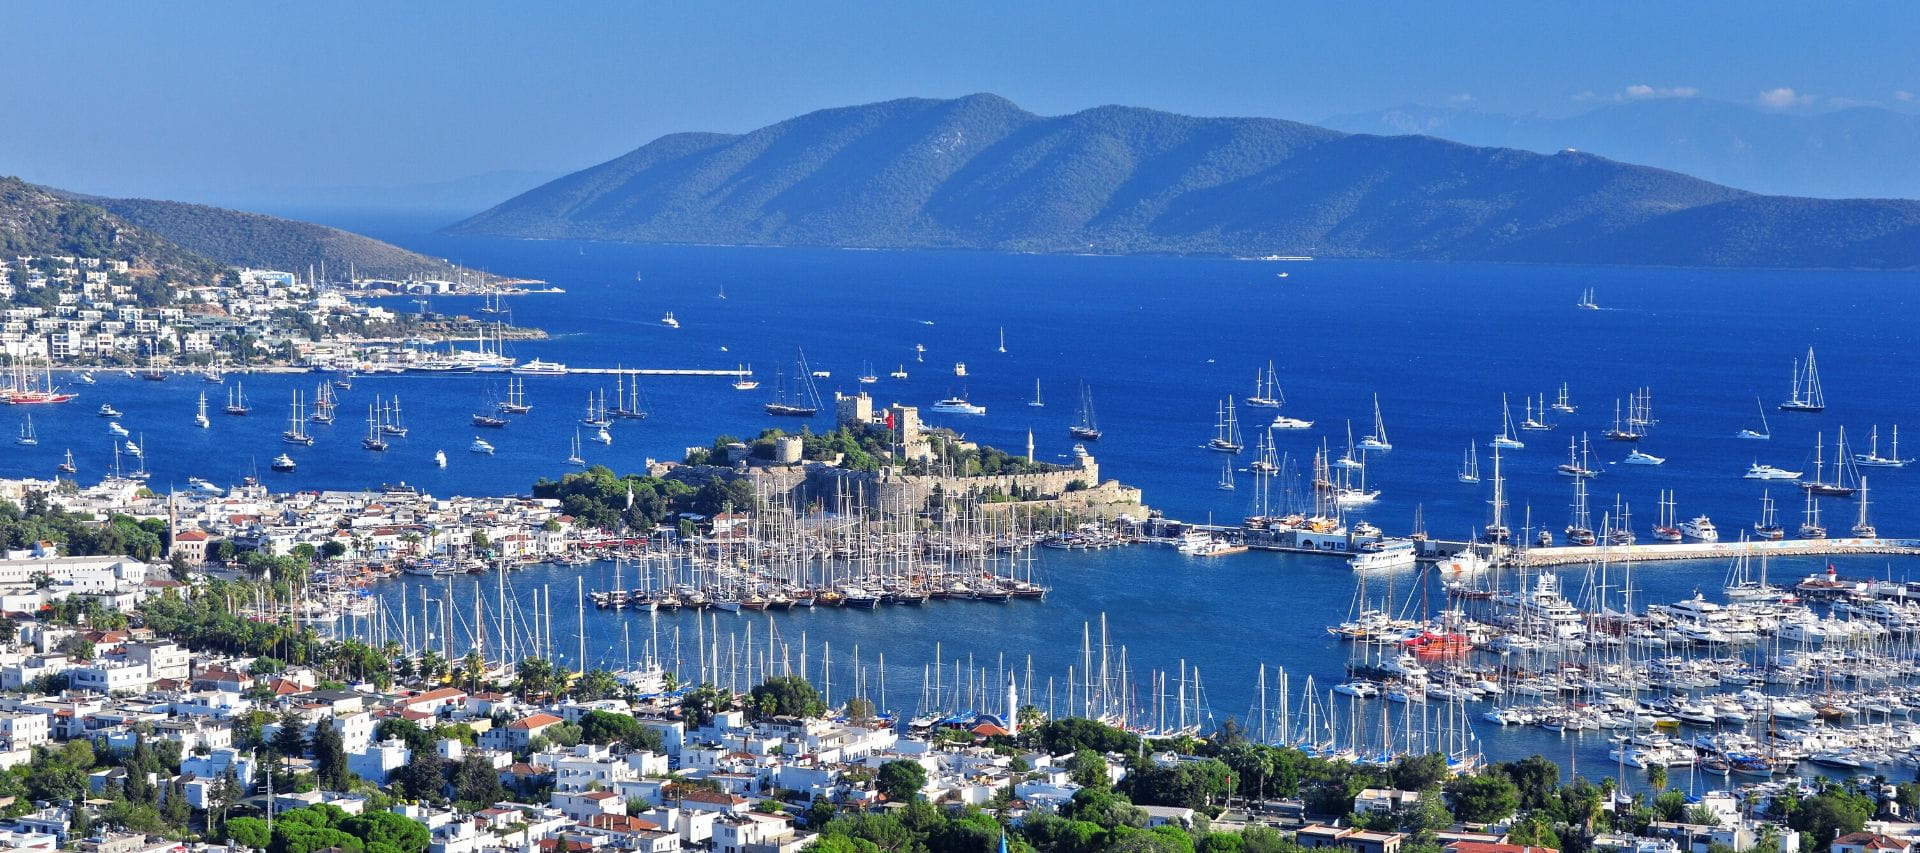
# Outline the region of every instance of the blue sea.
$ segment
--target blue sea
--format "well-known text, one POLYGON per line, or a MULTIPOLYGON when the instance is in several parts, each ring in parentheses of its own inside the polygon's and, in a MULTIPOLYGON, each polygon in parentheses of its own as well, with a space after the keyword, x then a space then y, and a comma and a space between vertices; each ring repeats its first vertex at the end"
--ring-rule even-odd
MULTIPOLYGON (((1915 274, 1426 264, 1368 261, 1255 262, 1226 259, 654 246, 448 238, 394 225, 376 236, 497 273, 541 278, 567 292, 510 299, 514 321, 547 329, 551 340, 511 344, 511 355, 596 367, 727 369, 750 363, 762 389, 736 392, 723 377, 643 378, 648 420, 616 424, 613 446, 585 445, 589 461, 625 471, 714 439, 798 424, 761 414, 775 377, 803 347, 824 395, 860 390, 854 379, 870 364, 877 401, 927 405, 957 392, 988 408, 987 416, 925 415, 974 439, 1020 453, 1031 429, 1042 459, 1068 454, 1078 383, 1091 386, 1105 438, 1090 446, 1105 475, 1142 488, 1149 504, 1176 518, 1233 522, 1248 513, 1252 487, 1243 471, 1236 491, 1220 491, 1221 455, 1204 450, 1221 399, 1249 395, 1260 366, 1277 365, 1291 416, 1315 420, 1314 430, 1275 433, 1281 449, 1306 467, 1315 448, 1369 432, 1376 393, 1394 451, 1373 457, 1367 478, 1384 496, 1363 515, 1390 532, 1406 532, 1419 506, 1433 535, 1458 539, 1486 520, 1491 480, 1486 444, 1501 428, 1503 391, 1520 419, 1522 399, 1568 386, 1578 414, 1555 414, 1557 431, 1523 433, 1526 449, 1502 453, 1512 520, 1566 526, 1571 482, 1555 473, 1571 437, 1589 433, 1602 474, 1590 484, 1596 519, 1619 499, 1644 537, 1662 489, 1673 489, 1681 518, 1710 514, 1730 538, 1755 520, 1766 484, 1741 479, 1750 462, 1810 468, 1817 434, 1831 444, 1841 426, 1859 450, 1877 423, 1884 453, 1891 425, 1920 413, 1915 274), (1617 399, 1649 387, 1656 424, 1640 448, 1668 460, 1658 468, 1619 465, 1629 446, 1601 440, 1617 399), (1815 347, 1830 408, 1818 415, 1780 413, 1795 363, 1815 347), (1469 441, 1479 442, 1485 483, 1462 485, 1454 476, 1469 441), (1739 429, 1760 426, 1755 397, 1765 403, 1772 441, 1736 440, 1739 429), (1605 310, 1574 308, 1587 287, 1605 310), (1028 407, 1037 378, 1046 407, 1028 407), (682 328, 658 322, 670 310, 682 328)), ((1148 670, 1198 666, 1215 720, 1248 714, 1260 664, 1335 684, 1346 652, 1323 629, 1346 617, 1356 581, 1336 559, 1255 553, 1196 562, 1159 548, 1045 554, 1038 568, 1053 589, 1046 602, 934 603, 921 610, 799 612, 774 617, 787 642, 806 635, 817 679, 821 644, 832 643, 835 687, 849 683, 856 644, 873 693, 877 654, 887 653, 888 704, 910 714, 919 700, 921 673, 940 642, 949 674, 956 655, 994 672, 998 660, 1052 678, 1063 711, 1066 667, 1078 664, 1081 624, 1105 614, 1141 685, 1148 670)), ((224 389, 187 379, 153 383, 105 375, 74 404, 34 411, 41 446, 0 448, 0 476, 47 476, 70 447, 88 480, 111 464, 113 440, 93 409, 110 401, 147 446, 154 487, 182 486, 191 474, 226 483, 255 470, 275 489, 359 488, 404 481, 435 494, 523 493, 540 477, 559 477, 589 391, 613 388, 610 376, 527 377, 532 413, 485 437, 499 449, 491 458, 468 454, 468 416, 505 388, 502 377, 365 377, 340 396, 340 418, 312 448, 293 448, 297 473, 268 473, 293 390, 312 391, 320 376, 236 376, 256 408, 246 419, 218 414, 224 389), (365 407, 375 395, 399 395, 412 434, 384 455, 359 450, 365 407), (194 397, 208 390, 213 429, 193 428, 194 397)), ((1607 770, 1605 739, 1476 725, 1493 758, 1539 753, 1607 770)), ((1920 536, 1920 468, 1871 471, 1872 518, 1888 536, 1920 536)), ((1640 600, 1667 600, 1718 587, 1727 566, 1701 562, 1635 567, 1640 600)), ((557 653, 575 658, 574 567, 541 567, 512 576, 525 601, 540 584, 552 588, 557 653)), ((623 619, 638 650, 647 625, 640 617, 589 611, 584 632, 595 663, 624 658, 623 619)), ((1904 557, 1836 559, 1843 574, 1906 577, 1917 563, 1904 557)), ((1789 529, 1800 521, 1800 492, 1782 481, 1769 486, 1789 529)), ((1773 561, 1775 579, 1793 579, 1826 566, 1814 558, 1773 561)), ((1857 504, 1830 498, 1822 504, 1830 528, 1851 525, 1857 504)), ((479 298, 434 297, 433 311, 472 314, 479 298)), ((662 632, 679 624, 692 661, 692 616, 661 616, 662 632)), ((611 587, 611 565, 587 567, 586 588, 611 587)), ((1272 411, 1240 409, 1248 440, 1272 411)), ((412 578, 387 585, 390 602, 414 588, 412 578)), ((723 616, 723 631, 766 618, 723 616)), ((831 427, 830 406, 812 426, 831 427)))

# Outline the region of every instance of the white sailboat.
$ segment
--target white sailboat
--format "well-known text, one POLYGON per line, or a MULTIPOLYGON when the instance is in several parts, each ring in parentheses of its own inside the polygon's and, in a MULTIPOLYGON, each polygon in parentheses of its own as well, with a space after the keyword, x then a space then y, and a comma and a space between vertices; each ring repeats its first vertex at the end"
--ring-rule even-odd
POLYGON ((1461 468, 1457 475, 1457 481, 1464 483, 1479 483, 1481 479, 1477 453, 1477 444, 1472 442, 1465 452, 1461 468))
POLYGON ((1555 401, 1551 406, 1552 409, 1563 413, 1574 413, 1577 409, 1570 401, 1568 384, 1563 382, 1559 389, 1557 397, 1555 401))
POLYGON ((20 428, 20 433, 15 443, 24 446, 36 446, 39 442, 33 426, 31 412, 26 414, 25 419, 20 428))
POLYGON ((870 362, 863 362, 862 372, 857 378, 858 384, 874 384, 878 382, 878 376, 874 373, 870 362))
POLYGON ((742 391, 753 390, 759 387, 759 383, 751 378, 752 369, 742 365, 737 365, 735 381, 731 384, 734 389, 742 391))
POLYGON ((1256 372, 1255 393, 1245 398, 1244 402, 1247 406, 1257 408, 1278 408, 1285 402, 1280 390, 1273 361, 1269 361, 1265 368, 1256 372))
POLYGON ((999 327, 999 338, 997 350, 1000 353, 1006 353, 1007 351, 1005 342, 1004 327, 999 327))
POLYGON ((1556 425, 1550 422, 1547 418, 1548 406, 1544 394, 1539 395, 1537 408, 1533 399, 1523 398, 1524 408, 1524 418, 1519 426, 1522 431, 1548 431, 1554 429, 1556 425))
POLYGON ((1035 383, 1035 393, 1033 399, 1027 403, 1031 407, 1037 408, 1044 407, 1045 403, 1042 401, 1040 381, 1037 377, 1035 383))
POLYGON ((1362 450, 1381 452, 1389 452, 1393 449, 1386 432, 1377 393, 1373 397, 1374 421, 1374 432, 1362 438, 1357 445, 1362 450))
POLYGON ((1223 460, 1223 466, 1217 488, 1224 491, 1234 491, 1236 487, 1232 463, 1229 458, 1228 460, 1223 460))
POLYGON ((1817 370, 1813 348, 1809 348, 1803 367, 1796 359, 1790 395, 1779 407, 1782 411, 1813 412, 1822 412, 1826 406, 1817 370))
POLYGON ((290 408, 290 419, 288 428, 282 433, 282 440, 287 443, 307 446, 314 445, 314 438, 305 431, 306 420, 303 409, 300 391, 294 390, 290 408))
POLYGON ((1240 452, 1244 447, 1236 416, 1233 397, 1228 397, 1217 410, 1216 434, 1206 445, 1207 449, 1233 454, 1240 452))
POLYGON ((1596 300, 1594 288, 1588 287, 1583 289, 1580 301, 1576 303, 1576 307, 1585 310, 1599 310, 1600 308, 1596 300))
POLYGON ((194 419, 196 426, 203 429, 210 428, 210 420, 207 413, 207 400, 205 390, 199 392, 197 412, 194 419))
POLYGON ((890 378, 901 380, 907 379, 909 376, 908 372, 904 369, 904 364, 900 364, 897 369, 889 374, 890 378))
POLYGON ((1516 437, 1507 394, 1502 393, 1503 425, 1501 433, 1492 440, 1491 446, 1502 449, 1523 449, 1525 444, 1516 437))
POLYGON ((1892 427, 1892 442, 1889 456, 1879 456, 1878 451, 1878 438, 1877 425, 1873 427, 1870 433, 1870 450, 1865 453, 1855 453, 1854 458, 1856 464, 1863 466, 1897 468, 1903 468, 1913 460, 1901 458, 1898 451, 1898 428, 1897 424, 1892 427))
POLYGON ((584 467, 587 464, 582 454, 580 434, 577 428, 572 439, 571 450, 570 454, 566 461, 568 464, 580 467, 584 467))
POLYGON ((1756 395, 1756 407, 1759 412, 1762 422, 1762 428, 1758 432, 1748 427, 1740 430, 1736 437, 1749 440, 1771 440, 1770 426, 1766 419, 1764 406, 1760 398, 1756 395))
POLYGON ((1877 538, 1877 530, 1871 523, 1869 519, 1867 494, 1868 490, 1867 478, 1863 475, 1860 480, 1858 519, 1850 530, 1856 538, 1877 538))

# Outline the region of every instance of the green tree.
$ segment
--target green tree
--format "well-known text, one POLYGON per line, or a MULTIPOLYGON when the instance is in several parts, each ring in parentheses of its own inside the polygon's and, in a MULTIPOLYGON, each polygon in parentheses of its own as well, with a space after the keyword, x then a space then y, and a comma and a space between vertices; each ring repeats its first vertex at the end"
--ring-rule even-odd
POLYGON ((1089 748, 1081 748, 1068 762, 1069 778, 1075 784, 1081 787, 1107 787, 1111 780, 1107 763, 1100 754, 1089 748))
POLYGON ((499 773, 481 753, 474 751, 465 754, 454 773, 455 798, 469 808, 479 809, 505 799, 506 793, 499 777, 499 773))
POLYGON ((604 745, 619 743, 627 743, 640 739, 643 729, 638 720, 629 714, 615 713, 597 710, 586 713, 580 721, 583 742, 604 745))
POLYGON ((1423 755, 1401 757, 1388 771, 1392 786, 1400 790, 1421 791, 1436 786, 1452 775, 1444 755, 1437 753, 1430 753, 1423 755))
POLYGON ((1452 803, 1454 815, 1463 822, 1476 823, 1490 823, 1511 816, 1519 808, 1519 790, 1505 775, 1487 772, 1454 778, 1446 784, 1445 791, 1452 803))
POLYGON ((815 688, 802 676, 776 676, 768 679, 750 691, 747 705, 758 720, 776 717, 813 717, 825 713, 826 707, 815 688))
POLYGON ((315 762, 316 781, 324 790, 346 791, 354 777, 348 767, 348 759, 341 734, 330 719, 316 725, 311 744, 315 762))
POLYGON ((234 843, 254 850, 266 850, 272 840, 265 820, 247 817, 234 819, 226 822, 225 827, 227 838, 234 843))
POLYGON ((924 787, 927 780, 926 768, 917 762, 903 759, 886 762, 878 770, 875 780, 875 788, 891 801, 905 802, 915 799, 924 787))

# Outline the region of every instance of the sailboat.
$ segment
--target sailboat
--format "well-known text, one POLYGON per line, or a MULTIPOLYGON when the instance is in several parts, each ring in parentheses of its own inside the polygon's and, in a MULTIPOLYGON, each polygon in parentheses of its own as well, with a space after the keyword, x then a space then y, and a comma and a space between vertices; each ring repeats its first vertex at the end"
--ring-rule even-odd
POLYGON ((1045 405, 1042 399, 1040 381, 1037 377, 1035 383, 1035 393, 1033 399, 1027 403, 1030 407, 1039 408, 1045 405))
POLYGON ((610 426, 612 422, 606 408, 604 389, 597 391, 590 391, 585 414, 578 422, 582 425, 598 429, 610 426))
POLYGON ((1546 431, 1554 429, 1556 425, 1547 420, 1547 414, 1548 408, 1544 393, 1539 395, 1537 409, 1533 400, 1523 398, 1525 417, 1519 426, 1522 431, 1546 431))
POLYGON ((1004 327, 999 327, 999 340, 997 350, 1000 353, 1007 353, 1005 342, 1004 327))
POLYGON ((336 402, 331 385, 323 381, 317 385, 313 410, 310 414, 308 420, 314 423, 325 424, 331 424, 335 419, 336 402))
POLYGON ((367 424, 368 428, 366 436, 362 440, 362 448, 373 451, 386 451, 389 446, 387 442, 383 437, 383 425, 381 415, 382 410, 374 404, 369 404, 367 424))
POLYGON ((1501 433, 1492 440, 1491 446, 1502 449, 1523 449, 1525 444, 1516 437, 1507 395, 1503 392, 1502 396, 1503 418, 1503 425, 1501 433))
POLYGON ((1257 371, 1255 393, 1243 400, 1247 406, 1257 408, 1279 408, 1284 401, 1280 391, 1277 376, 1273 362, 1269 361, 1265 369, 1257 371))
POLYGON ((507 398, 497 404, 497 410, 502 413, 509 414, 530 414, 531 406, 525 402, 524 378, 510 377, 508 383, 507 398))
POLYGON ((447 466, 447 458, 443 450, 436 450, 433 458, 437 468, 444 468, 447 466))
POLYGON ((1816 367, 1814 351, 1810 346, 1803 366, 1796 359, 1790 395, 1788 399, 1778 406, 1782 411, 1819 412, 1824 410, 1826 406, 1816 367))
POLYGON ((623 371, 616 373, 616 400, 614 406, 606 413, 615 418, 634 420, 645 419, 649 414, 640 401, 637 372, 630 377, 623 371))
POLYGON ((1658 502, 1659 518, 1652 532, 1653 540, 1664 542, 1679 542, 1685 540, 1684 532, 1677 523, 1677 513, 1673 490, 1661 490, 1658 502))
POLYGON ((743 365, 737 365, 735 382, 731 383, 733 389, 742 391, 753 390, 759 387, 759 383, 751 378, 752 373, 750 368, 747 368, 743 365))
POLYGON ((1898 451, 1898 428, 1897 424, 1892 427, 1892 442, 1889 456, 1883 457, 1878 454, 1877 434, 1877 425, 1873 427, 1870 436, 1870 450, 1866 453, 1855 453, 1854 458, 1855 463, 1861 466, 1899 468, 1904 467, 1913 460, 1900 458, 1898 451))
POLYGON ((665 326, 676 329, 680 328, 680 323, 675 317, 672 311, 667 311, 661 319, 660 323, 665 326))
POLYGON ((904 368, 904 364, 900 364, 897 369, 889 374, 890 378, 901 380, 907 379, 909 375, 904 368))
POLYGON ((1803 521, 1799 528, 1800 537, 1808 539, 1823 539, 1827 537, 1827 530, 1820 522, 1820 511, 1815 492, 1808 490, 1806 494, 1806 505, 1804 510, 1803 521))
POLYGON ((1362 438, 1357 446, 1362 450, 1384 452, 1390 452, 1393 447, 1389 441, 1386 432, 1377 393, 1373 397, 1374 421, 1374 432, 1362 438))
POLYGON ((1076 423, 1069 428, 1069 435, 1075 439, 1095 441, 1099 440, 1103 434, 1097 424, 1090 387, 1082 380, 1080 399, 1076 423))
MULTIPOLYGON (((487 428, 503 428, 509 423, 506 419, 483 410, 479 412, 475 412, 470 415, 470 421, 473 426, 487 428)), ((495 406, 487 407, 499 412, 504 412, 499 402, 495 400, 495 406)), ((493 392, 489 390, 488 397, 494 396, 493 392)))
POLYGON ((1754 525, 1755 535, 1761 539, 1775 541, 1783 539, 1786 531, 1778 524, 1774 503, 1769 492, 1763 492, 1761 517, 1754 525))
POLYGON ((1235 484, 1234 473, 1231 460, 1223 460, 1223 466, 1217 488, 1224 491, 1232 491, 1236 488, 1235 484))
POLYGON ((224 409, 225 414, 236 416, 244 416, 250 414, 250 407, 246 401, 242 382, 236 382, 235 386, 229 390, 228 401, 224 409))
POLYGON ((69 474, 73 474, 77 473, 77 466, 74 461, 70 448, 65 453, 64 461, 58 466, 58 470, 63 473, 69 474))
POLYGON ((1596 476, 1599 472, 1590 466, 1590 456, 1587 436, 1583 433, 1576 449, 1576 443, 1570 436, 1569 441, 1569 461, 1560 465, 1557 469, 1560 474, 1577 478, 1584 478, 1596 476))
POLYGON ((17 444, 25 446, 36 446, 39 442, 33 426, 31 413, 28 412, 21 426, 19 435, 16 441, 17 444))
POLYGON ((818 414, 821 405, 819 395, 806 361, 803 350, 796 350, 796 369, 793 392, 790 396, 784 377, 777 373, 776 398, 763 406, 765 413, 773 415, 799 417, 811 417, 818 414))
POLYGON ((1877 538, 1877 530, 1870 522, 1868 512, 1867 489, 1867 478, 1863 475, 1860 480, 1858 519, 1850 530, 1856 538, 1877 538))
POLYGON ((1583 289, 1580 301, 1576 303, 1576 307, 1585 310, 1599 310, 1600 308, 1596 301, 1595 292, 1595 288, 1590 287, 1583 289))
POLYGON ((1811 479, 1798 481, 1797 485, 1808 493, 1845 497, 1852 496, 1858 490, 1851 484, 1854 479, 1851 459, 1846 452, 1844 426, 1839 431, 1832 479, 1828 480, 1825 473, 1826 469, 1823 457, 1823 434, 1816 433, 1816 453, 1814 463, 1814 475, 1811 479))
POLYGON ((314 443, 314 438, 305 431, 305 419, 300 391, 295 390, 291 401, 289 426, 282 434, 282 440, 287 443, 310 446, 314 443))
POLYGON ((1639 442, 1643 435, 1630 419, 1622 422, 1620 403, 1616 398, 1614 425, 1602 433, 1609 440, 1627 442, 1639 442))
MULTIPOLYGON (((402 422, 401 406, 397 393, 391 400, 382 407, 379 428, 379 434, 398 437, 407 437, 409 429, 402 422)), ((376 397, 376 403, 380 398, 376 397)))
POLYGON ((1233 398, 1229 397, 1217 408, 1216 427, 1216 435, 1205 445, 1208 449, 1232 454, 1236 454, 1244 448, 1243 441, 1237 420, 1233 398))
POLYGON ((1477 452, 1477 444, 1470 442, 1469 448, 1464 454, 1461 468, 1457 475, 1457 481, 1464 483, 1477 483, 1481 482, 1477 452))
POLYGON ((1563 413, 1574 413, 1577 409, 1570 401, 1568 384, 1564 382, 1560 386, 1556 400, 1551 406, 1552 409, 1563 413))
POLYGON ((878 382, 878 377, 874 372, 870 362, 863 362, 862 372, 857 378, 858 384, 874 384, 878 382))
POLYGON ((571 450, 570 454, 566 461, 570 465, 584 467, 586 463, 582 454, 582 450, 579 430, 577 428, 575 434, 572 439, 571 450))
POLYGON ((1766 420, 1764 406, 1760 398, 1756 395, 1756 407, 1759 412, 1762 422, 1762 428, 1758 431, 1747 428, 1741 430, 1736 436, 1738 438, 1752 440, 1771 440, 1770 426, 1766 420))

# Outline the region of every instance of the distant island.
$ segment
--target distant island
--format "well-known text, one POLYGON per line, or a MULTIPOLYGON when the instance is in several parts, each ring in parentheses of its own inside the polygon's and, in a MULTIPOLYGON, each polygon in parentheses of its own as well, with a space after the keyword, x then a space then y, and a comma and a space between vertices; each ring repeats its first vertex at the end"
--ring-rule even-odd
POLYGON ((1257 118, 1199 118, 1114 105, 1057 117, 1038 117, 993 94, 949 100, 907 99, 815 112, 744 134, 682 133, 665 136, 614 160, 562 177, 451 226, 449 233, 542 239, 895 248, 953 248, 1048 252, 1147 253, 1699 266, 1899 269, 1920 267, 1920 201, 1830 200, 1758 195, 1679 174, 1573 151, 1550 154, 1468 146, 1428 137, 1348 134, 1296 122, 1257 118))

